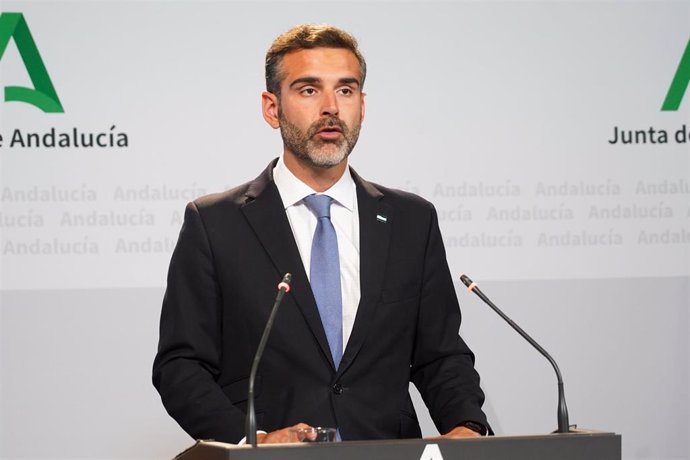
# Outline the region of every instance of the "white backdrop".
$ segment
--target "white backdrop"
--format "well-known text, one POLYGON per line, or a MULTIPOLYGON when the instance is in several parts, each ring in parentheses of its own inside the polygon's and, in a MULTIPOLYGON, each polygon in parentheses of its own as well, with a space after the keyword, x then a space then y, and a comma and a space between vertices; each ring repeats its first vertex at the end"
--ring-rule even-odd
MULTIPOLYGON (((623 433, 625 459, 689 459, 689 445, 690 157, 690 134, 689 99, 675 112, 660 109, 690 36, 690 5, 686 2, 247 2, 191 1, 3 1, 1 12, 23 12, 66 112, 49 115, 26 103, 0 101, 0 301, 0 458, 166 458, 192 442, 166 415, 149 380, 157 338, 157 322, 167 266, 187 200, 252 179, 281 151, 280 138, 260 116, 264 53, 275 36, 299 22, 329 22, 357 35, 368 62, 366 121, 351 164, 367 179, 419 193, 437 206, 452 271, 469 273, 504 310, 536 336, 561 364, 573 424, 623 433), (49 147, 21 145, 27 134, 107 133, 128 141, 126 147, 49 147), (647 143, 611 143, 615 132, 646 131, 647 143), (669 134, 666 144, 649 138, 649 129, 669 134)), ((457 284, 465 322, 461 333, 476 353, 492 423, 499 434, 542 433, 555 429, 555 381, 548 363, 457 284)), ((0 86, 32 86, 15 44, 11 41, 0 62, 0 86)), ((424 415, 424 432, 434 434, 433 423, 424 415)))

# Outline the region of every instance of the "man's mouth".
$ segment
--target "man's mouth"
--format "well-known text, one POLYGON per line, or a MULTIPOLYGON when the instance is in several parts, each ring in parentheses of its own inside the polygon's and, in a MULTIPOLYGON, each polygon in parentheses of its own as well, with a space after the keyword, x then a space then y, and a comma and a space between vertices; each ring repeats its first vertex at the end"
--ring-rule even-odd
POLYGON ((342 129, 338 126, 326 126, 318 131, 317 134, 320 138, 328 140, 338 139, 342 134, 342 129))

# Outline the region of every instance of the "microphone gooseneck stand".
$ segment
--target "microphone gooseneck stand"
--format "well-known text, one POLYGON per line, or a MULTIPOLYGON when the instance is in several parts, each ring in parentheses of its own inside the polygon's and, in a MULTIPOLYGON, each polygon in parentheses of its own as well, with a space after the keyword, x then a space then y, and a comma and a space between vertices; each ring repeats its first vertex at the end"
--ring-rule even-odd
POLYGON ((562 376, 558 366, 554 359, 530 336, 495 305, 477 286, 466 274, 461 274, 460 279, 470 292, 474 292, 477 296, 489 306, 515 330, 545 357, 551 364, 556 372, 558 384, 558 405, 557 412, 558 428, 555 433, 570 433, 568 411, 564 394, 564 386, 562 376))
POLYGON ((257 447, 256 430, 256 416, 254 404, 254 384, 258 367, 268 339, 276 314, 285 294, 290 291, 290 284, 292 275, 286 272, 278 286, 278 292, 267 322, 262 335, 260 342, 253 360, 249 378, 247 407, 246 420, 246 435, 247 443, 253 447, 257 447))

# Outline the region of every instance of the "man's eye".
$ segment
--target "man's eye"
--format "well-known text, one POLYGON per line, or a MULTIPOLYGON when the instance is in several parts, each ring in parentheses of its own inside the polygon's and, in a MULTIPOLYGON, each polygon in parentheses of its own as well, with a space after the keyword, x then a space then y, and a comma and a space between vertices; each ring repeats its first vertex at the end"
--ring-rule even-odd
POLYGON ((341 88, 340 91, 341 94, 346 95, 348 96, 353 94, 353 90, 349 88, 341 88))
POLYGON ((301 93, 304 95, 312 95, 316 93, 316 90, 313 88, 305 88, 301 90, 301 93))

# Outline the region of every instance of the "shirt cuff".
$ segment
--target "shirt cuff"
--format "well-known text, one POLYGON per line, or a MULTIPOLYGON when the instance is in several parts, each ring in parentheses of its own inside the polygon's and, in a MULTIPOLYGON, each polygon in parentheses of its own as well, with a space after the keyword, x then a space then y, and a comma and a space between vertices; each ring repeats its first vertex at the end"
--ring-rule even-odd
MULTIPOLYGON (((244 445, 248 442, 247 441, 246 435, 245 437, 241 439, 237 445, 240 446, 244 445)), ((257 434, 267 434, 266 432, 261 430, 257 430, 257 434)))

